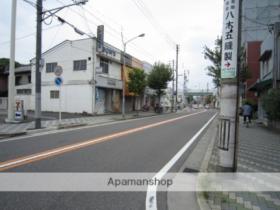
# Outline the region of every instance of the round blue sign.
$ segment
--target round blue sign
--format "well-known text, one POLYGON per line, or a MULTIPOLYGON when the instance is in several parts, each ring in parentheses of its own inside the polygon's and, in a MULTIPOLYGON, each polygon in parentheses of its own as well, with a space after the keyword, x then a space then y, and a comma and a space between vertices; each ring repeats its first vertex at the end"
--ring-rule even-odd
POLYGON ((55 83, 57 86, 61 86, 63 82, 63 81, 61 77, 56 77, 55 79, 55 83))

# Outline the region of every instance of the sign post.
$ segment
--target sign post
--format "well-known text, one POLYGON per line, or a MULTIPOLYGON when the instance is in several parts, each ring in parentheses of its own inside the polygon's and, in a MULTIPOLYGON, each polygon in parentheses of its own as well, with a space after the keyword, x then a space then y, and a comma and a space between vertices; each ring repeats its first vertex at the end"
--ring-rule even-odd
POLYGON ((62 95, 61 92, 61 88, 63 81, 61 76, 63 72, 63 70, 61 66, 57 66, 54 71, 54 73, 56 76, 55 81, 54 79, 55 85, 59 87, 59 124, 61 124, 61 99, 62 95))
POLYGON ((220 171, 236 171, 236 160, 238 132, 238 117, 237 113, 238 109, 238 97, 239 93, 238 89, 239 73, 238 56, 240 35, 241 17, 241 0, 224 0, 223 34, 222 47, 221 74, 221 99, 219 120, 218 137, 219 161, 220 171))

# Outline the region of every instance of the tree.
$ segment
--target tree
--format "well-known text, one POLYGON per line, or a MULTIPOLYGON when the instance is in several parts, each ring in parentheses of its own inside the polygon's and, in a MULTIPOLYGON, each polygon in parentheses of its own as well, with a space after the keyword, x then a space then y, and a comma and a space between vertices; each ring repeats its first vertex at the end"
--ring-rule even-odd
POLYGON ((206 68, 208 71, 207 75, 211 76, 213 78, 213 82, 215 86, 216 87, 220 87, 221 83, 221 64, 222 46, 222 39, 223 38, 219 37, 215 40, 215 48, 213 49, 208 48, 210 47, 204 46, 204 58, 209 60, 213 63, 212 64, 211 66, 207 66, 206 68))
POLYGON ((134 101, 134 108, 135 106, 135 101, 136 97, 137 97, 143 94, 147 83, 146 80, 146 75, 144 71, 145 70, 135 68, 131 71, 130 71, 128 76, 129 76, 128 88, 129 92, 131 92, 133 93, 134 101))
POLYGON ((280 108, 279 110, 280 104, 280 89, 270 89, 267 94, 262 97, 261 102, 262 100, 262 105, 268 116, 269 120, 275 121, 280 120, 280 108))
MULTIPOLYGON (((221 68, 222 48, 222 37, 218 37, 215 41, 215 48, 213 49, 208 48, 210 47, 204 46, 204 58, 207 59, 212 62, 212 65, 206 67, 206 71, 207 69, 208 71, 207 75, 211 76, 213 78, 213 82, 216 88, 221 86, 221 68)), ((241 66, 240 73, 240 82, 244 82, 251 77, 251 74, 249 70, 248 66, 246 62, 246 51, 244 47, 241 47, 239 57, 241 66)))
POLYGON ((156 90, 156 94, 158 97, 159 103, 160 101, 161 96, 164 92, 164 89, 166 89, 168 84, 168 82, 172 80, 172 70, 169 65, 166 65, 162 63, 158 62, 159 63, 155 63, 152 70, 148 76, 148 86, 153 89, 156 90))
MULTIPOLYGON (((3 72, 9 68, 9 60, 11 59, 7 58, 0 58, 0 72, 3 72)), ((22 65, 23 64, 19 64, 21 63, 15 61, 15 66, 16 68, 22 65)))

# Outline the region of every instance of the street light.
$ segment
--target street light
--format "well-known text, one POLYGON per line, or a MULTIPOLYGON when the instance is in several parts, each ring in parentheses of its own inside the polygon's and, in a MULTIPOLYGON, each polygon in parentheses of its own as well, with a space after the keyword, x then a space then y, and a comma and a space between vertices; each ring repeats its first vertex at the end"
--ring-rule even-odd
POLYGON ((125 58, 126 52, 126 45, 130 42, 140 37, 144 37, 146 35, 143 33, 130 39, 126 41, 124 41, 123 34, 121 34, 122 36, 123 50, 124 52, 122 61, 123 69, 123 88, 122 92, 123 90, 122 99, 122 118, 125 119, 125 87, 126 89, 125 80, 125 68, 126 62, 125 58))

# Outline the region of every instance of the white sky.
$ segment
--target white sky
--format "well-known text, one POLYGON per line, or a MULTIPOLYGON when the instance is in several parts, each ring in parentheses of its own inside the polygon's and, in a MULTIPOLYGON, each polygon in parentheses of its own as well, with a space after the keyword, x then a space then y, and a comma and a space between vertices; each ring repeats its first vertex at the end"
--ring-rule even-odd
MULTIPOLYGON (((203 53, 203 45, 214 47, 214 40, 221 34, 222 26, 222 15, 223 0, 116 0, 89 0, 89 2, 84 6, 85 10, 80 7, 76 6, 63 10, 57 14, 63 18, 85 32, 96 34, 97 25, 101 24, 105 25, 105 41, 121 49, 121 30, 123 30, 125 37, 130 38, 142 33, 146 34, 144 38, 139 38, 128 44, 127 49, 128 53, 142 60, 146 60, 152 64, 156 61, 168 63, 175 58, 175 47, 165 40, 165 32, 175 43, 180 45, 179 62, 179 73, 182 75, 185 69, 190 71, 188 87, 194 89, 206 89, 207 83, 212 87, 212 79, 207 76, 205 67, 210 63, 204 59, 203 53), (164 33, 160 33, 149 21, 137 7, 135 2, 143 2, 162 29, 164 33)), ((22 0, 17 0, 17 27, 16 36, 18 39, 16 43, 16 60, 27 64, 35 54, 35 27, 36 13, 35 9, 22 0), (23 38, 22 37, 33 33, 33 35, 23 38)), ((11 0, 0 0, 0 57, 9 57, 9 43, 10 29, 11 7, 11 0)), ((74 32, 68 25, 54 27, 43 32, 43 51, 44 51, 66 39, 75 39, 84 38, 74 32)), ((71 3, 71 0, 44 0, 43 5, 47 9, 71 3)), ((60 24, 54 19, 50 25, 43 25, 44 29, 60 24)))

